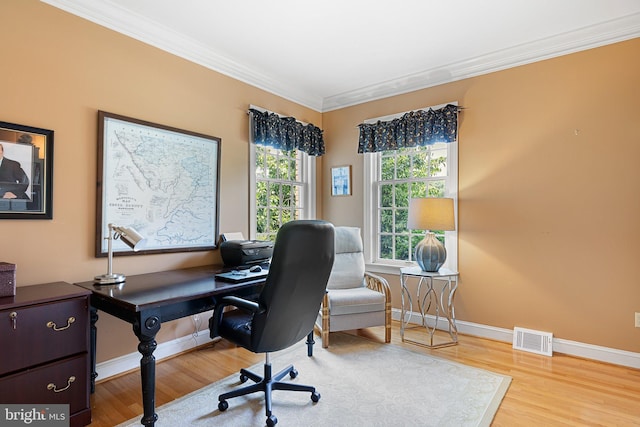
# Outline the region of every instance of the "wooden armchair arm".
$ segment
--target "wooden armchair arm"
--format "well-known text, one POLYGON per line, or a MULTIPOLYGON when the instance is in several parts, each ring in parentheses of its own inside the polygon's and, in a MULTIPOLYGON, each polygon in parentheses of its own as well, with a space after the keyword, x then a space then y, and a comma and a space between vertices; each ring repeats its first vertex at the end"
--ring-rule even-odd
POLYGON ((386 303, 389 304, 391 303, 391 292, 390 287, 387 280, 382 277, 369 272, 365 272, 365 283, 368 288, 381 293, 385 294, 386 303))
POLYGON ((385 295, 385 342, 388 343, 391 341, 391 314, 392 308, 390 287, 387 280, 380 276, 365 271, 365 283, 368 288, 381 293, 385 295))

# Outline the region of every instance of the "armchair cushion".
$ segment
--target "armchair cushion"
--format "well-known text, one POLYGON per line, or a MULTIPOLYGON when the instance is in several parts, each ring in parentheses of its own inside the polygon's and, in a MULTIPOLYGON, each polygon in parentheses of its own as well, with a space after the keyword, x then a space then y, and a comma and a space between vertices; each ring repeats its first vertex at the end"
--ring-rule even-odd
POLYGON ((334 289, 329 291, 329 297, 330 312, 332 316, 370 312, 375 312, 377 311, 384 312, 385 308, 385 295, 365 287, 348 289, 334 289))
POLYGON ((360 235, 360 229, 355 227, 335 227, 335 258, 333 266, 326 289, 341 289, 360 288, 365 287, 364 279, 365 267, 363 253, 363 247, 360 235))

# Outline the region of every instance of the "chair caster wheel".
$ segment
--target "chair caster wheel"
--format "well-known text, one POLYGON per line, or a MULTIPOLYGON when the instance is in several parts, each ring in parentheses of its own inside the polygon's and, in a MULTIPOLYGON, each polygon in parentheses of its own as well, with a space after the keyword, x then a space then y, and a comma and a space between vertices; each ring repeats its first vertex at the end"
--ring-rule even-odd
POLYGON ((267 418, 266 423, 267 427, 273 427, 277 424, 278 420, 277 419, 274 415, 271 415, 267 418))
POLYGON ((299 373, 298 372, 296 369, 292 369, 289 373, 291 379, 293 379, 297 377, 299 373))
POLYGON ((240 377, 240 381, 241 383, 245 383, 248 379, 249 378, 245 375, 241 374, 240 377))
POLYGON ((228 409, 229 405, 227 401, 223 400, 218 402, 218 409, 222 412, 228 409))
POLYGON ((315 403, 316 403, 320 400, 321 396, 319 392, 313 392, 311 395, 311 400, 315 403))

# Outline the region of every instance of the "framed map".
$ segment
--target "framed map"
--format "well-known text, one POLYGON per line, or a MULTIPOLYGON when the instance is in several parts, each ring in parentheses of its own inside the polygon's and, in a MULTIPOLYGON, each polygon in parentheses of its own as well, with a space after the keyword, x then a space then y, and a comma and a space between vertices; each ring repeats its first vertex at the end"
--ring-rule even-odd
POLYGON ((105 112, 99 110, 96 245, 96 257, 107 256, 109 225, 132 227, 146 239, 144 249, 135 252, 118 239, 112 241, 114 255, 128 255, 173 252, 200 251, 215 249, 219 233, 219 184, 221 139, 105 112))

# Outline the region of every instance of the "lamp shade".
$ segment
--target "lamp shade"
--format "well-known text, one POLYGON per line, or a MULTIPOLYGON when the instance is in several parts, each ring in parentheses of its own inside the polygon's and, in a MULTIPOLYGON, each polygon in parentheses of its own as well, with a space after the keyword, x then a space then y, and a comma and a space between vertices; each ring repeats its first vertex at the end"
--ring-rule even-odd
POLYGON ((455 230, 454 206, 454 202, 452 198, 419 198, 410 200, 408 218, 408 228, 422 230, 442 230, 446 231, 455 230))
POLYGON ((115 238, 117 239, 118 237, 128 246, 135 251, 138 251, 146 242, 145 238, 141 235, 134 229, 132 227, 114 226, 115 238))

